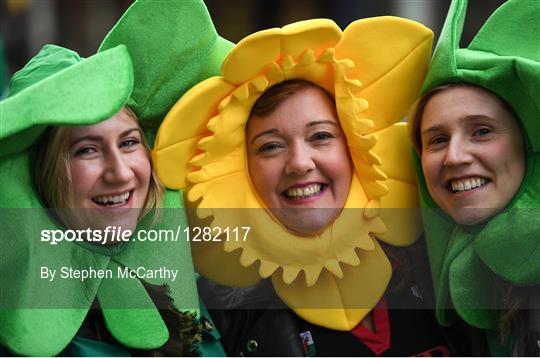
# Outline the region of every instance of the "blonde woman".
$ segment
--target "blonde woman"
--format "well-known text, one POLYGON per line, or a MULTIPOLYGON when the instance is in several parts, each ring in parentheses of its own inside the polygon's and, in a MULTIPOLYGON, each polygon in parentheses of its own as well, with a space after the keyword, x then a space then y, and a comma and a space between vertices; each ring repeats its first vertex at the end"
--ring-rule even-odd
POLYGON ((195 82, 213 73, 214 62, 228 50, 230 44, 216 35, 203 2, 154 2, 141 0, 134 3, 107 37, 96 55, 83 59, 76 52, 49 44, 12 78, 9 98, 0 103, 2 114, 2 148, 0 152, 3 184, 0 203, 6 210, 6 228, 2 231, 1 272, 2 295, 0 311, 0 341, 7 354, 47 356, 54 355, 187 355, 192 354, 223 355, 219 337, 199 303, 190 252, 185 239, 154 242, 140 239, 143 231, 176 229, 186 223, 181 196, 176 192, 164 192, 153 174, 145 137, 152 141, 152 132, 176 96, 195 82), (188 50, 191 56, 207 59, 191 65, 197 75, 191 77, 155 59, 170 60, 188 50), (155 37, 183 38, 174 42, 175 46, 164 47, 155 37), (115 231, 115 240, 100 240, 93 233, 103 233, 115 231), (157 56, 153 59, 140 55, 149 51, 157 56), (152 31, 154 38, 147 40, 147 31, 152 31), (193 44, 199 41, 205 42, 204 48, 193 44), (53 218, 43 207, 52 208, 53 218), (80 238, 71 235, 82 231, 80 238), (176 209, 156 212, 160 208, 176 209), (193 30, 198 36, 188 35, 193 30))

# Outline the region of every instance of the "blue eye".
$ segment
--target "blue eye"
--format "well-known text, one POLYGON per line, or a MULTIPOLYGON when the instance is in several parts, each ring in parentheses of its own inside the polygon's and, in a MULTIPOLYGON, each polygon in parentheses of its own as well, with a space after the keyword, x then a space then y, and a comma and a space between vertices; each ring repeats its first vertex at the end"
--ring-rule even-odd
POLYGON ((261 146, 258 150, 259 153, 270 153, 277 150, 281 148, 281 147, 278 143, 274 142, 269 142, 271 143, 266 143, 261 146))
POLYGON ((140 143, 140 141, 135 139, 130 139, 123 141, 121 145, 123 147, 133 147, 140 143))
POLYGON ((310 140, 315 141, 322 141, 330 139, 335 137, 330 133, 328 132, 320 131, 322 132, 318 132, 311 136, 310 140))
POLYGON ((92 154, 97 152, 97 150, 95 148, 91 147, 82 147, 75 152, 75 156, 83 156, 92 154))
POLYGON ((448 141, 447 140, 445 137, 439 136, 440 137, 436 137, 430 140, 430 144, 435 145, 442 144, 448 141))
POLYGON ((474 135, 481 136, 485 136, 491 133, 491 130, 487 128, 480 128, 474 132, 474 135))

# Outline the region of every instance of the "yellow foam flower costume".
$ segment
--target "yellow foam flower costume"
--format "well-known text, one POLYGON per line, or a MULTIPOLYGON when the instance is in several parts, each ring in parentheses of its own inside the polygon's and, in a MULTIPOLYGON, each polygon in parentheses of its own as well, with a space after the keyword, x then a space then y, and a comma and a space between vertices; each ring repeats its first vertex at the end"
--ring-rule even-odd
POLYGON ((211 221, 210 227, 252 227, 246 241, 194 242, 192 248, 196 270, 204 276, 220 284, 241 287, 255 284, 263 278, 270 278, 279 297, 302 318, 315 324, 338 330, 350 330, 360 322, 384 294, 391 276, 391 266, 377 239, 396 246, 406 246, 415 242, 421 233, 421 223, 415 211, 403 209, 418 207, 415 177, 409 158, 405 123, 398 123, 415 99, 427 69, 433 36, 430 30, 415 22, 395 17, 381 17, 354 21, 343 32, 332 20, 322 19, 309 20, 255 33, 240 41, 227 56, 221 68, 222 75, 205 80, 188 91, 168 113, 157 135, 153 156, 157 174, 168 188, 186 189, 188 206, 197 208, 197 223, 211 221), (354 173, 345 207, 339 217, 316 237, 301 237, 290 232, 266 210, 230 210, 234 208, 267 209, 251 182, 247 164, 245 128, 252 107, 261 94, 275 84, 292 79, 302 79, 317 84, 334 96, 339 120, 345 134, 354 166, 354 173), (398 210, 379 210, 382 208, 402 208, 398 210))

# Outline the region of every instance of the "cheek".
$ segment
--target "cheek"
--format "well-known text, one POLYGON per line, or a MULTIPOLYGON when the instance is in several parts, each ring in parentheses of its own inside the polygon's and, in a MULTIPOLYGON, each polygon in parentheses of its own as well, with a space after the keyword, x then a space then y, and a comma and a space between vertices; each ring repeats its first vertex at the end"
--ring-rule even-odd
POLYGON ((524 177, 526 163, 522 142, 509 141, 493 147, 490 151, 486 152, 484 157, 488 160, 496 175, 502 176, 501 177, 500 181, 508 186, 512 191, 517 191, 524 177))
POLYGON ((279 183, 279 179, 281 170, 277 160, 264 160, 257 158, 252 158, 248 160, 250 177, 253 185, 259 195, 267 205, 270 203, 273 196, 279 183))
POLYGON ((132 166, 133 170, 138 178, 143 184, 148 185, 151 175, 152 170, 150 160, 147 155, 145 151, 140 152, 136 154, 133 159, 132 166))
POLYGON ((507 158, 508 162, 515 166, 525 166, 525 155, 522 141, 508 139, 503 142, 499 144, 494 146, 487 154, 496 162, 502 158, 507 158))
POLYGON ((334 179, 333 181, 339 183, 339 187, 338 188, 340 193, 345 193, 345 195, 348 193, 351 181, 352 181, 352 167, 348 159, 340 163, 333 162, 326 166, 326 172, 330 174, 334 179))
MULTIPOLYGON (((440 171, 440 167, 442 163, 442 159, 440 159, 436 156, 432 154, 422 154, 422 169, 426 183, 433 183, 436 179, 440 171)), ((428 188, 429 190, 429 185, 428 188)))
POLYGON ((344 207, 348 197, 354 169, 349 155, 348 148, 345 144, 333 147, 331 151, 318 151, 316 160, 318 169, 327 179, 331 180, 332 184, 331 189, 333 194, 334 202, 328 205, 329 207, 342 208, 344 207))
POLYGON ((87 191, 91 190, 97 181, 101 174, 100 166, 95 164, 88 161, 73 161, 70 166, 71 179, 73 184, 74 195, 77 197, 81 195, 84 195, 87 191))
POLYGON ((349 156, 348 149, 344 143, 335 149, 331 155, 323 154, 322 158, 325 160, 327 171, 330 174, 338 180, 342 181, 346 185, 347 193, 352 179, 353 168, 351 160, 349 156))
POLYGON ((422 155, 422 170, 423 172, 427 190, 435 202, 439 206, 443 208, 444 204, 441 200, 441 195, 444 195, 445 191, 442 183, 442 179, 440 176, 442 168, 442 164, 443 158, 433 153, 429 153, 428 155, 422 155))

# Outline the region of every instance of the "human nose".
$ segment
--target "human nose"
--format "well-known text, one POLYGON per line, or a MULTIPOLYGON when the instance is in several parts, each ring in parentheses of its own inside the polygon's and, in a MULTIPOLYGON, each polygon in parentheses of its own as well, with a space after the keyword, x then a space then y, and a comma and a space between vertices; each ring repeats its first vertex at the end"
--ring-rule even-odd
POLYGON ((313 170, 316 166, 311 151, 307 148, 301 145, 296 145, 291 148, 288 155, 287 162, 285 168, 285 173, 288 175, 304 175, 313 170))
POLYGON ((118 150, 114 149, 109 154, 106 159, 106 169, 104 177, 106 182, 113 183, 125 183, 131 180, 134 174, 130 166, 128 158, 122 153, 118 150))
POLYGON ((445 152, 444 165, 447 166, 457 166, 472 163, 472 158, 470 145, 467 141, 457 138, 451 138, 448 144, 446 154, 445 152))

